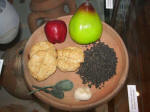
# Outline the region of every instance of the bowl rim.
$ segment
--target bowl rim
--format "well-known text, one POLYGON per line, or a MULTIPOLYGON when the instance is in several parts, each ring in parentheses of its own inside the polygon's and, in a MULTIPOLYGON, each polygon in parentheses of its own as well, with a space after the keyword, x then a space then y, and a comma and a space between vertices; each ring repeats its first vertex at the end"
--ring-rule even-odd
MULTIPOLYGON (((124 77, 120 77, 119 82, 118 80, 118 84, 114 90, 109 94, 102 99, 98 101, 90 103, 91 104, 77 105, 78 106, 72 105, 74 106, 70 105, 57 102, 53 102, 52 100, 50 101, 51 100, 47 100, 46 101, 47 97, 43 97, 43 95, 36 93, 34 93, 35 96, 39 98, 42 102, 47 103, 53 106, 53 107, 65 110, 77 111, 82 110, 86 110, 90 108, 92 108, 107 102, 111 100, 121 89, 123 87, 128 75, 129 65, 129 59, 126 46, 125 45, 119 34, 114 30, 111 26, 104 22, 101 23, 103 24, 107 27, 116 35, 117 35, 118 40, 121 44, 123 49, 124 49, 124 53, 126 58, 125 63, 125 68, 122 72, 122 73, 124 77)), ((56 19, 59 19, 69 17, 70 17, 71 19, 72 15, 67 15, 69 16, 62 16, 56 19)), ((25 57, 23 54, 23 70, 25 67, 24 62, 25 57)), ((28 45, 28 41, 25 46, 25 50, 28 45)), ((27 75, 24 75, 25 76, 25 80, 28 84, 26 76, 27 75)), ((27 84, 30 90, 31 89, 32 89, 29 85, 27 84)), ((35 33, 34 31, 33 33, 35 33)))

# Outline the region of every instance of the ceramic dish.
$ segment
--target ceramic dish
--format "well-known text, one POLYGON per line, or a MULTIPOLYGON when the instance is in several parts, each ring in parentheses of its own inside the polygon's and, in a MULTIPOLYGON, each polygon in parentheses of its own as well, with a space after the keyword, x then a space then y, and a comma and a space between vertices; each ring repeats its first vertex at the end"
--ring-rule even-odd
MULTIPOLYGON (((35 80, 30 74, 29 70, 27 66, 28 61, 28 57, 31 47, 37 42, 47 40, 44 31, 44 25, 38 28, 31 36, 28 41, 24 50, 23 63, 25 79, 31 91, 32 89, 33 91, 32 85, 43 86, 53 85, 57 82, 61 80, 67 79, 71 80, 74 84, 74 88, 71 91, 65 92, 65 96, 64 99, 58 99, 48 94, 41 91, 40 92, 36 92, 35 95, 37 97, 44 102, 53 106, 60 109, 67 110, 81 110, 90 108, 101 104, 106 102, 116 95, 122 87, 127 77, 128 71, 129 62, 128 61, 128 56, 126 48, 121 38, 110 26, 103 22, 103 31, 101 39, 101 41, 108 45, 110 48, 114 48, 114 50, 118 59, 116 73, 111 79, 106 82, 105 81, 104 87, 100 89, 96 89, 96 88, 92 86, 91 90, 93 94, 91 99, 87 101, 78 101, 74 99, 73 94, 75 89, 79 87, 83 86, 82 81, 82 80, 79 75, 78 75, 74 72, 62 72, 57 69, 56 73, 51 76, 47 79, 43 81, 40 82, 35 80)), ((60 49, 69 46, 78 46, 82 47, 83 46, 77 44, 71 40, 69 33, 68 32, 65 42, 60 44, 55 44, 55 48, 60 49)), ((64 16, 56 19, 63 20, 68 25, 71 18, 71 16, 64 16)))

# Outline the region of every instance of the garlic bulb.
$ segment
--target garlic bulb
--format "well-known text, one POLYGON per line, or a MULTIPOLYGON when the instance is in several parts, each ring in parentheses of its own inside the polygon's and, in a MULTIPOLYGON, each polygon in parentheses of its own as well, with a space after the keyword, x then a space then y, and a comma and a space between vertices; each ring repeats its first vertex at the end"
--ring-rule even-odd
POLYGON ((74 95, 75 99, 80 100, 89 100, 91 98, 92 94, 89 87, 80 87, 82 88, 77 88, 75 91, 74 95))

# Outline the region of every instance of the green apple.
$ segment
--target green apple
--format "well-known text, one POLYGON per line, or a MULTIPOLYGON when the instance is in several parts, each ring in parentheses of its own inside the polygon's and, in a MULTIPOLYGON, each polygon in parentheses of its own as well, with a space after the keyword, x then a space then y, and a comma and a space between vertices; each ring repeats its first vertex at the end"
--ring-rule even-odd
POLYGON ((69 24, 69 32, 72 39, 73 40, 78 43, 81 44, 89 44, 98 40, 99 39, 100 39, 102 32, 102 23, 98 14, 93 7, 87 0, 86 2, 81 5, 77 11, 72 17, 69 24))

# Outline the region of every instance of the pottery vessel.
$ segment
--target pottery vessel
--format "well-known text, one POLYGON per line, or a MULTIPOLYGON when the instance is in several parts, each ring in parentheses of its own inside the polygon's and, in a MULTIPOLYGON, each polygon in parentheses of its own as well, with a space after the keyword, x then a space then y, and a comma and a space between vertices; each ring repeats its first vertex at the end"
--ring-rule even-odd
POLYGON ((10 43, 13 39, 14 41, 14 39, 18 33, 19 25, 19 17, 14 7, 6 0, 0 0, 0 44, 5 44, 10 43))
POLYGON ((1 79, 2 86, 12 95, 18 98, 25 99, 31 99, 33 98, 29 95, 28 94, 29 90, 26 83, 24 79, 24 73, 22 63, 22 59, 25 43, 26 45, 27 40, 23 40, 18 43, 12 48, 8 50, 3 54, 2 59, 4 59, 4 63, 1 79))
MULTIPOLYGON (((32 85, 36 85, 41 87, 51 85, 55 85, 58 81, 66 79, 73 81, 74 87, 71 91, 65 92, 65 98, 61 99, 56 98, 51 95, 41 91, 40 92, 36 92, 34 95, 42 101, 50 105, 60 109, 72 111, 78 111, 90 109, 102 104, 105 103, 113 98, 120 90, 123 86, 127 77, 128 73, 129 62, 128 58, 128 54, 125 46, 124 43, 121 38, 116 31, 107 24, 103 22, 103 31, 100 42, 101 41, 106 44, 111 48, 113 48, 116 53, 117 59, 118 60, 116 68, 116 74, 111 78, 107 81, 105 81, 104 85, 105 86, 100 89, 95 88, 95 86, 92 86, 91 89, 92 95, 91 99, 90 99, 86 101, 77 101, 74 97, 74 92, 78 87, 87 86, 83 84, 82 85, 82 80, 79 75, 75 72, 63 72, 58 69, 57 69, 55 73, 43 81, 38 81, 33 78, 30 73, 27 65, 29 60, 28 56, 30 52, 31 47, 36 43, 41 41, 45 41, 47 40, 46 36, 44 32, 44 25, 40 27, 32 34, 25 47, 23 58, 23 64, 25 79, 30 89, 33 90, 32 85)), ((70 37, 69 32, 67 32, 67 36, 65 42, 60 44, 60 43, 54 45, 57 49, 61 49, 70 46, 77 46, 83 48, 85 51, 85 46, 83 45, 76 44, 70 37)), ((62 16, 64 17, 57 18, 55 19, 63 20, 66 24, 68 27, 71 17, 73 16, 62 16)))
POLYGON ((76 5, 75 0, 62 0, 58 1, 54 0, 31 0, 31 2, 30 6, 31 12, 28 17, 28 21, 29 27, 31 32, 34 32, 41 24, 49 20, 59 17, 64 16, 69 14, 73 14, 76 10, 76 5), (40 22, 39 21, 42 21, 40 25, 40 22))

